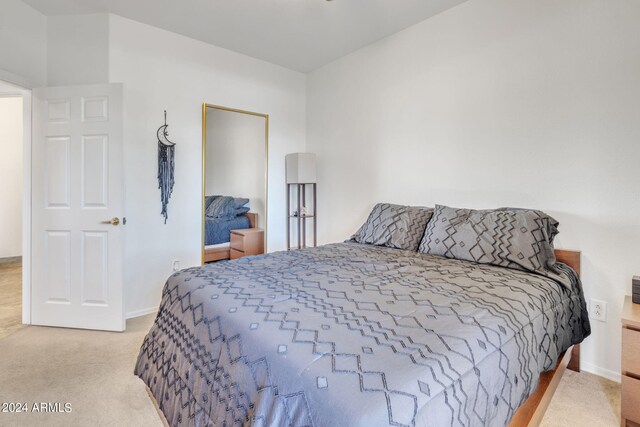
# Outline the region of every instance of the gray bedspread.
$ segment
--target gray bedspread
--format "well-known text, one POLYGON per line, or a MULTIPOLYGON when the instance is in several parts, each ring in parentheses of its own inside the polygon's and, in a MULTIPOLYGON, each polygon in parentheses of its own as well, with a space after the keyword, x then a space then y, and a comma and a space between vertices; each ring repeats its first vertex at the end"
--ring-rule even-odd
POLYGON ((580 342, 590 333, 585 304, 578 279, 568 267, 560 266, 572 278, 572 291, 541 275, 402 250, 351 243, 339 243, 316 248, 251 257, 184 270, 172 275, 165 286, 158 315, 142 346, 134 372, 149 386, 171 426, 489 426, 506 426, 514 412, 536 387, 539 374, 554 367, 559 355, 571 345, 580 342))

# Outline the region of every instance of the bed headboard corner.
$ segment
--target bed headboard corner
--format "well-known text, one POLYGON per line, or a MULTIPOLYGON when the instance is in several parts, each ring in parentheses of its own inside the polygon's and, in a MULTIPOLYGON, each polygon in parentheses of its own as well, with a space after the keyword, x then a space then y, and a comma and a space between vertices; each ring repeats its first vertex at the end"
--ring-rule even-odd
POLYGON ((560 249, 555 249, 556 260, 563 263, 568 265, 574 269, 579 277, 581 273, 580 269, 581 265, 581 251, 568 250, 560 249))
POLYGON ((257 226, 257 213, 256 213, 249 212, 244 215, 249 219, 250 227, 251 228, 256 228, 257 226))

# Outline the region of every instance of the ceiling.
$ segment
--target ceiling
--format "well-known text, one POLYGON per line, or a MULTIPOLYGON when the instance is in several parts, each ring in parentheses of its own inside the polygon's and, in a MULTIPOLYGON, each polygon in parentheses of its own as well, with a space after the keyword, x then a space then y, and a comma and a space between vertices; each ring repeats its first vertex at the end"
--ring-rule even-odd
POLYGON ((22 0, 45 15, 87 14, 92 13, 111 13, 161 28, 302 72, 311 71, 355 50, 433 16, 467 0, 219 0, 22 0))

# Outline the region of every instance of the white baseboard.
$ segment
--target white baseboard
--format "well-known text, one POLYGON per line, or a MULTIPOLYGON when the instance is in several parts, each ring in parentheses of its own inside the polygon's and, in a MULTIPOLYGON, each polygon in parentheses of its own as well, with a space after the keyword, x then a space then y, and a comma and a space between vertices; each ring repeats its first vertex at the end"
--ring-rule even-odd
POLYGON ((159 307, 157 306, 153 306, 155 307, 150 307, 126 313, 125 315, 125 319, 129 319, 146 315, 157 312, 159 307))
POLYGON ((581 370, 588 372, 592 374, 600 376, 615 382, 620 383, 621 381, 621 373, 613 371, 608 369, 602 368, 587 362, 581 362, 581 370))

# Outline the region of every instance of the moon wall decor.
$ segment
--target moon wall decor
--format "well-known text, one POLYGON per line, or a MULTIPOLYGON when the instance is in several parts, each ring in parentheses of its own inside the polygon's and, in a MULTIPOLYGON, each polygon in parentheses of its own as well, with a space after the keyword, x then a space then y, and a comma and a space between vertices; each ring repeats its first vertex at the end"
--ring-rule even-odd
POLYGON ((162 209, 161 213, 164 217, 164 223, 166 224, 168 217, 168 204, 173 190, 174 182, 175 152, 175 144, 168 139, 168 135, 166 117, 167 114, 165 109, 164 114, 165 121, 163 125, 159 127, 157 131, 158 147, 158 183, 161 194, 162 209))

